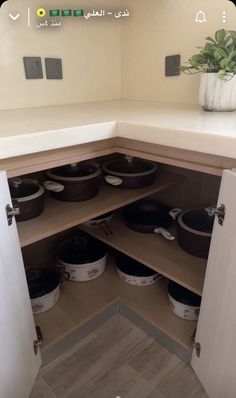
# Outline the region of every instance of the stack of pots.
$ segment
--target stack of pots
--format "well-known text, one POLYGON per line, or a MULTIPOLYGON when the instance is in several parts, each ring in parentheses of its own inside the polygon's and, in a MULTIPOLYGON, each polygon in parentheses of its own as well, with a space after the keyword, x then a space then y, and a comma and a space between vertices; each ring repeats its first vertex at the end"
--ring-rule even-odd
POLYGON ((50 179, 46 181, 45 180, 44 185, 46 189, 52 192, 52 194, 56 199, 69 202, 78 201, 84 201, 90 199, 94 197, 98 194, 100 188, 101 176, 101 170, 99 164, 95 162, 82 162, 80 163, 74 163, 69 165, 63 166, 47 171, 47 177, 50 179))
POLYGON ((92 237, 85 234, 80 234, 64 241, 58 246, 57 251, 57 259, 59 263, 65 270, 70 276, 70 281, 89 281, 99 277, 104 273, 108 255, 108 251, 105 245, 100 242, 92 237))

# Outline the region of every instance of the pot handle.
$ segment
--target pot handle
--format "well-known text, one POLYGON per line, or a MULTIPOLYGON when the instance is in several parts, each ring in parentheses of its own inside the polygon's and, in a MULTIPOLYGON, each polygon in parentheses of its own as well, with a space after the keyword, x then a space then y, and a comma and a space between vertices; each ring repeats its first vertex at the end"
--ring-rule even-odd
POLYGON ((174 219, 172 220, 176 220, 178 216, 183 210, 179 208, 176 208, 172 209, 168 214, 174 219))
POLYGON ((64 285, 66 281, 68 281, 70 278, 70 273, 66 271, 65 270, 65 266, 61 264, 56 264, 56 267, 60 269, 59 270, 61 277, 61 285, 64 285))
POLYGON ((165 239, 170 240, 174 240, 175 238, 172 234, 165 229, 161 227, 157 227, 159 228, 155 228, 154 233, 159 234, 161 234, 165 239))
POLYGON ((59 183, 55 183, 57 182, 46 180, 48 181, 44 181, 44 183, 43 183, 45 188, 50 191, 57 192, 62 192, 65 188, 65 186, 59 183))
POLYGON ((122 184, 123 183, 123 179, 119 177, 110 175, 105 175, 107 176, 104 176, 105 181, 109 184, 114 186, 118 186, 122 184))

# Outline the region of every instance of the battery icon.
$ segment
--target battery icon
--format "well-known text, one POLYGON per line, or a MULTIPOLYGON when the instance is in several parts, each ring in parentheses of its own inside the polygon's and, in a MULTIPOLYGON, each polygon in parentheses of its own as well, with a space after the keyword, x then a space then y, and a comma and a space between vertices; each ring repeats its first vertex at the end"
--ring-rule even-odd
POLYGON ((60 15, 60 10, 58 9, 51 9, 49 12, 50 17, 59 17, 60 15))
POLYGON ((65 9, 61 11, 61 15, 64 17, 72 16, 72 10, 68 9, 65 9))
POLYGON ((78 10, 73 10, 73 16, 76 17, 80 17, 84 16, 84 10, 82 9, 76 9, 78 10))

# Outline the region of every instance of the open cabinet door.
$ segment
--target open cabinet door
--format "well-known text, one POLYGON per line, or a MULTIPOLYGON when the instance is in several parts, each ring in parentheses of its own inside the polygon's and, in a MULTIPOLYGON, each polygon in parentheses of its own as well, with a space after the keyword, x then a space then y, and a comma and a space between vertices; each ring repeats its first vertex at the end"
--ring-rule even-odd
POLYGON ((232 398, 236 397, 236 172, 232 171, 224 171, 222 181, 218 203, 218 206, 225 204, 225 218, 222 226, 216 216, 214 227, 205 281, 201 308, 195 341, 200 344, 200 357, 194 349, 192 359, 192 366, 199 378, 210 398, 232 398))
POLYGON ((9 227, 6 212, 6 205, 12 205, 5 172, 0 172, 0 224, 1 228, 0 233, 0 343, 0 398, 28 398, 33 385, 41 363, 41 358, 39 352, 35 354, 33 347, 34 342, 37 338, 27 285, 19 241, 15 221, 9 227))

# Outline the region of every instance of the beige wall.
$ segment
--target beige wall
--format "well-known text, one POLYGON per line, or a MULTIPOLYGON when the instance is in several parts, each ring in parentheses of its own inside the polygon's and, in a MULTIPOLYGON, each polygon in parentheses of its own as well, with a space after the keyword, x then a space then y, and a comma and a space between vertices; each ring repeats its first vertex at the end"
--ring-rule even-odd
POLYGON ((218 29, 223 27, 222 19, 222 10, 228 11, 228 22, 223 26, 227 29, 236 29, 236 9, 230 1, 222 0, 123 0, 127 7, 131 10, 133 15, 124 27, 123 34, 123 98, 132 99, 155 100, 169 102, 198 103, 198 90, 199 76, 164 77, 164 59, 166 55, 181 54, 183 63, 195 52, 195 47, 202 44, 205 37, 213 34, 218 29), (195 23, 194 19, 196 12, 201 9, 207 13, 207 23, 195 23))
POLYGON ((50 0, 50 8, 76 7, 95 8, 128 8, 131 12, 131 17, 122 21, 96 20, 66 21, 64 27, 58 30, 46 31, 27 28, 26 11, 29 4, 34 11, 44 3, 49 4, 48 0, 41 2, 37 0, 10 0, 0 9, 0 109, 7 109, 104 100, 124 98, 133 99, 156 100, 170 102, 197 103, 199 76, 164 77, 164 59, 166 55, 180 53, 184 62, 194 52, 196 45, 201 45, 205 36, 211 34, 223 26, 221 16, 224 9, 228 12, 228 22, 224 26, 236 30, 236 9, 228 0, 217 0, 217 4, 212 0, 82 0, 50 0), (58 57, 63 59, 63 69, 64 77, 63 81, 41 80, 25 80, 22 56, 58 57), (194 17, 199 8, 207 12, 207 24, 194 24, 194 17), (14 23, 9 20, 8 15, 9 11, 21 13, 21 19, 14 23))
MULTIPOLYGON (((52 0, 46 0, 42 2, 35 0, 11 0, 4 4, 0 11, 0 109, 16 108, 103 100, 120 98, 121 94, 121 21, 87 20, 67 20, 62 28, 52 30, 28 29, 26 16, 28 4, 34 10, 41 6, 50 4, 50 8, 61 8, 65 7, 84 8, 111 8, 111 0, 52 0), (58 57, 63 59, 64 78, 62 81, 42 80, 25 80, 22 56, 58 57), (14 24, 8 17, 9 11, 21 13, 21 18, 14 24)), ((121 6, 121 0, 112 0, 112 8, 121 6)))

